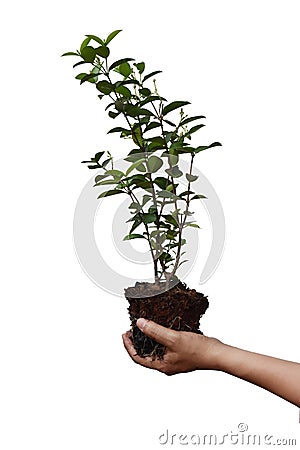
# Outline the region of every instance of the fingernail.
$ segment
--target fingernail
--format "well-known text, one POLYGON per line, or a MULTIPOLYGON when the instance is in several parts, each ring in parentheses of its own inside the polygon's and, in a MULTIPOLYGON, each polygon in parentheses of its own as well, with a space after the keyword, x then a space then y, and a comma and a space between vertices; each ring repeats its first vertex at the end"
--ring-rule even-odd
POLYGON ((139 318, 136 323, 140 330, 143 331, 144 328, 147 322, 147 320, 143 318, 139 318))

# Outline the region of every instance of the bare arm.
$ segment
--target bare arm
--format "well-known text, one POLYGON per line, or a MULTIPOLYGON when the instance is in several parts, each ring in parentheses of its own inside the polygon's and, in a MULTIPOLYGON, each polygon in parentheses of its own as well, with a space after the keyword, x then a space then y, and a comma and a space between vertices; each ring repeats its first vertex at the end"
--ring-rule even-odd
POLYGON ((217 339, 193 333, 175 331, 161 326, 151 321, 139 319, 137 324, 144 333, 158 342, 166 346, 167 350, 163 360, 144 358, 137 356, 128 332, 123 335, 124 346, 132 359, 137 363, 146 367, 158 370, 168 375, 200 369, 220 370, 261 387, 300 407, 300 364, 256 353, 251 352, 227 345, 217 339))

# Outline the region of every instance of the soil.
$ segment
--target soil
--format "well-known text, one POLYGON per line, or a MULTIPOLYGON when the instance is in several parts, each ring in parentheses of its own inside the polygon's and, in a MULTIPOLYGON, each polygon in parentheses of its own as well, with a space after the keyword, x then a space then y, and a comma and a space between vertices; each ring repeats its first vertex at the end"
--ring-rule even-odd
POLYGON ((152 339, 142 333, 136 325, 137 319, 141 317, 152 320, 161 325, 176 330, 185 331, 203 334, 199 329, 199 323, 200 319, 207 309, 209 304, 207 297, 193 289, 188 288, 184 282, 180 282, 168 290, 165 290, 164 283, 157 284, 153 283, 143 283, 137 282, 135 286, 125 289, 125 296, 129 303, 128 310, 131 322, 132 341, 138 355, 142 357, 151 356, 155 359, 156 358, 162 359, 166 349, 163 345, 159 344, 152 339), (161 293, 156 294, 157 290, 161 293))

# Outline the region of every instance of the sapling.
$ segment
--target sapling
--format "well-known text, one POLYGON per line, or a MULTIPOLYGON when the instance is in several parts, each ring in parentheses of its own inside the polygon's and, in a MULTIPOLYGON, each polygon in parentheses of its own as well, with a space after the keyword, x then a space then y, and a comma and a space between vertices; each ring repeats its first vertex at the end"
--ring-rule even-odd
POLYGON ((111 119, 118 121, 118 125, 109 130, 107 134, 116 133, 123 139, 131 140, 133 147, 125 157, 126 169, 121 170, 115 167, 114 156, 110 152, 99 151, 87 161, 83 161, 89 169, 96 170, 95 187, 101 187, 99 198, 121 195, 130 197, 129 214, 129 231, 124 240, 142 239, 147 241, 153 265, 153 283, 139 283, 125 290, 125 294, 130 304, 129 309, 133 335, 133 341, 138 354, 144 356, 150 354, 154 357, 162 357, 165 349, 142 334, 135 325, 137 318, 142 316, 173 328, 199 332, 199 319, 208 307, 207 298, 193 290, 180 281, 177 275, 179 267, 187 261, 183 259, 186 242, 183 231, 188 227, 200 228, 193 218, 193 213, 190 208, 193 203, 206 198, 202 193, 195 192, 192 187, 198 176, 193 173, 195 157, 202 151, 221 145, 218 141, 207 145, 191 145, 192 136, 204 126, 202 115, 190 116, 183 109, 191 102, 179 100, 169 102, 159 92, 155 77, 162 71, 158 70, 147 73, 145 64, 128 57, 111 62, 109 44, 122 30, 115 30, 105 40, 93 35, 86 35, 78 51, 65 53, 61 56, 76 56, 79 60, 73 66, 85 69, 74 77, 79 80, 80 84, 89 83, 95 86, 99 99, 105 103, 105 109, 111 119), (189 159, 189 170, 184 173, 181 169, 180 162, 183 157, 189 159), (165 311, 174 310, 174 298, 177 303, 174 314, 166 317, 165 311), (177 114, 177 120, 172 119, 177 114), (163 302, 168 305, 165 309, 163 302))

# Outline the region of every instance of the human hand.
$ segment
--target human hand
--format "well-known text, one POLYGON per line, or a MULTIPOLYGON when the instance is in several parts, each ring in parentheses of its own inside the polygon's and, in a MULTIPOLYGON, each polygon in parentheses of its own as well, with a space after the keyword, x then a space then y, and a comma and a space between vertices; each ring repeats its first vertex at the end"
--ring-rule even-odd
POLYGON ((129 355, 133 361, 143 366, 154 369, 169 375, 201 369, 209 369, 218 370, 218 355, 223 344, 219 340, 202 335, 190 332, 176 331, 162 326, 150 321, 141 318, 137 320, 137 325, 143 333, 166 347, 166 352, 163 359, 153 359, 149 357, 144 358, 137 355, 130 336, 130 332, 123 334, 123 343, 129 355))

